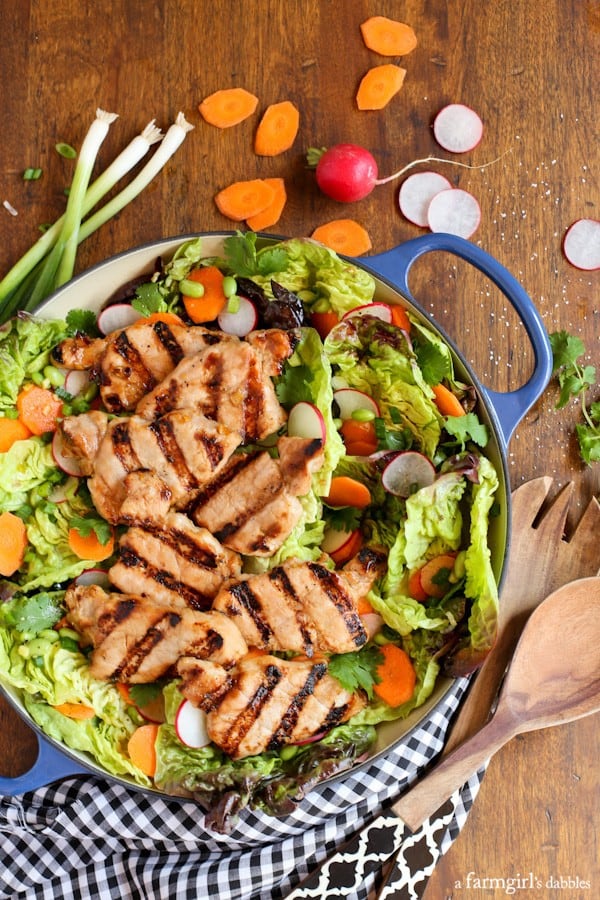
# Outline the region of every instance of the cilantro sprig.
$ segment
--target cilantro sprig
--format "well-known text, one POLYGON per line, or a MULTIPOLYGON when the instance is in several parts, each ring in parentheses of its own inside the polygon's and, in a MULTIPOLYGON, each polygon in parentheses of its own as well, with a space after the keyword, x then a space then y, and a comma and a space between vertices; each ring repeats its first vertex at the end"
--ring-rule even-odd
POLYGON ((580 360, 586 352, 584 343, 581 339, 564 330, 551 333, 549 337, 553 355, 553 374, 558 382, 560 393, 555 408, 562 409, 572 400, 579 399, 584 422, 577 424, 575 429, 581 457, 586 464, 600 461, 600 400, 587 404, 587 391, 596 384, 596 370, 593 365, 585 364, 580 360))
POLYGON ((283 271, 287 268, 288 260, 288 255, 285 249, 281 247, 256 249, 257 237, 255 233, 250 231, 246 232, 237 231, 235 235, 228 237, 224 242, 224 251, 227 264, 235 275, 246 277, 257 275, 266 276, 283 271))
POLYGON ((372 699, 374 685, 380 681, 377 671, 378 665, 383 662, 383 654, 377 645, 371 644, 357 652, 351 652, 334 655, 330 658, 328 673, 336 678, 345 690, 353 692, 360 688, 372 699))
POLYGON ((91 513, 84 516, 75 516, 70 519, 69 524, 69 528, 73 528, 83 537, 89 537, 93 532, 98 540, 102 545, 106 545, 112 537, 112 529, 110 524, 103 519, 91 513))

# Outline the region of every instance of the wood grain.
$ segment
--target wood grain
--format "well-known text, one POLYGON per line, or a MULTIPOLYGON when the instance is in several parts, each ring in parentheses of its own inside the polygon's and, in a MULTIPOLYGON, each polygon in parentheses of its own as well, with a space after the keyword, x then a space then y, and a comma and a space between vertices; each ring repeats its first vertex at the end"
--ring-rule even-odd
MULTIPOLYGON (((480 171, 438 167, 452 182, 475 193, 482 207, 482 223, 473 240, 494 254, 521 281, 540 311, 549 331, 563 329, 579 334, 597 361, 600 338, 599 274, 575 271, 561 256, 561 239, 569 223, 580 216, 599 216, 597 87, 600 71, 600 6, 597 0, 499 0, 404 0, 295 1, 179 0, 76 3, 0 0, 3 27, 0 177, 3 197, 19 211, 16 218, 0 207, 1 269, 6 269, 36 239, 38 224, 53 220, 62 210, 71 167, 52 150, 56 140, 79 144, 97 105, 120 114, 99 155, 104 166, 153 116, 164 130, 181 108, 196 127, 164 173, 125 212, 82 245, 78 266, 84 268, 128 247, 169 234, 230 228, 213 205, 213 193, 234 179, 257 176, 286 176, 290 199, 277 230, 283 234, 303 235, 330 218, 352 215, 369 228, 376 253, 421 233, 397 213, 397 183, 378 187, 370 197, 348 208, 321 197, 304 163, 304 149, 349 140, 369 146, 385 176, 412 159, 439 153, 430 128, 434 113, 447 102, 461 101, 477 108, 485 122, 484 140, 464 161, 479 165, 506 153, 499 162, 480 171), (300 107, 303 122, 295 147, 283 156, 269 160, 252 156, 253 119, 225 134, 202 123, 196 104, 212 90, 240 84, 260 96, 260 108, 287 97, 300 107), (404 19, 415 27, 420 45, 400 62, 408 71, 403 89, 385 111, 361 114, 354 105, 354 92, 365 69, 381 61, 360 43, 359 22, 375 13, 404 19), (41 181, 22 182, 25 166, 43 167, 41 181)), ((598 724, 591 719, 514 740, 493 759, 467 826, 430 881, 426 899, 503 897, 501 888, 465 887, 468 872, 481 878, 507 878, 532 872, 542 878, 570 874, 593 883, 580 897, 600 895, 597 819, 600 779, 597 758, 598 724)), ((454 338, 485 383, 503 390, 521 384, 532 367, 532 354, 520 324, 502 296, 478 272, 444 254, 429 254, 412 267, 411 290, 454 338)), ((508 461, 512 487, 545 474, 553 478, 555 493, 569 481, 575 485, 566 528, 570 532, 593 496, 600 493, 599 468, 581 464, 572 431, 581 414, 577 405, 555 412, 556 390, 550 389, 520 425, 510 445, 508 461)), ((3 703, 0 724, 0 757, 6 773, 24 769, 31 739, 3 703)), ((553 896, 544 890, 527 892, 527 898, 553 896)))

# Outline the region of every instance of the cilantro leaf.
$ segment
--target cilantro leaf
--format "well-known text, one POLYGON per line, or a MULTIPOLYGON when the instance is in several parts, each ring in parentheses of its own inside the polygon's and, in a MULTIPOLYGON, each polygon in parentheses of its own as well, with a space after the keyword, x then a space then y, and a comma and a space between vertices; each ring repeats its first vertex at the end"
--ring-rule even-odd
POLYGON ((257 236, 253 231, 243 232, 238 230, 235 234, 227 238, 224 242, 224 253, 227 264, 235 275, 243 277, 250 277, 256 274, 264 276, 284 271, 287 267, 288 257, 286 250, 281 247, 266 247, 258 251, 256 247, 257 236))
POLYGON ((600 460, 600 402, 594 401, 588 410, 585 393, 596 384, 596 370, 594 366, 581 364, 579 360, 585 353, 585 345, 581 339, 564 331, 552 332, 549 337, 553 355, 553 373, 556 377, 560 390, 558 399, 555 405, 555 409, 563 409, 572 399, 579 398, 584 422, 576 425, 575 430, 579 446, 581 458, 589 465, 600 460))
POLYGON ((439 347, 430 342, 426 342, 419 345, 415 346, 415 352, 418 364, 424 379, 428 385, 435 385, 440 383, 445 377, 449 377, 451 374, 447 357, 443 354, 439 347))
POLYGON ((285 271, 288 261, 288 255, 284 248, 280 247, 268 248, 259 251, 257 258, 257 270, 259 274, 264 276, 285 271))
POLYGON ((471 412, 461 416, 447 416, 445 420, 445 429, 451 436, 455 437, 464 450, 467 441, 471 440, 480 447, 485 447, 488 441, 488 431, 485 424, 481 423, 479 419, 475 413, 471 412))
POLYGON ((589 465, 593 462, 600 462, 600 429, 583 424, 577 424, 575 428, 582 459, 589 465))
POLYGON ((44 629, 53 627, 59 620, 63 613, 62 607, 57 595, 44 592, 16 600, 9 614, 16 630, 22 632, 29 631, 36 633, 44 629))
POLYGON ((557 372, 561 368, 571 368, 585 351, 583 340, 564 331, 554 332, 549 335, 550 342, 553 355, 553 372, 557 372))
POLYGON ((98 540, 102 545, 106 545, 109 541, 112 535, 112 529, 109 523, 93 514, 89 514, 83 517, 79 516, 73 517, 69 522, 69 528, 75 529, 83 537, 88 537, 94 532, 98 540))
POLYGON ((275 387, 278 400, 282 404, 294 404, 300 401, 304 401, 313 402, 313 397, 309 386, 314 381, 314 375, 311 369, 305 364, 301 364, 297 366, 289 365, 285 367, 284 371, 278 379, 275 387))
POLYGON ((91 337, 97 337, 101 335, 97 325, 97 316, 92 310, 74 309, 68 312, 66 316, 66 321, 69 334, 73 336, 78 333, 83 333, 91 337))
POLYGON ((132 307, 145 316, 158 312, 164 312, 168 310, 168 305, 164 298, 163 293, 159 285, 154 282, 149 282, 138 286, 136 289, 136 295, 132 302, 132 307))
POLYGON ((328 669, 329 674, 336 678, 345 690, 353 692, 360 688, 365 691, 370 700, 373 696, 373 686, 381 680, 377 674, 377 666, 383 662, 383 655, 378 645, 372 644, 357 652, 352 652, 334 655, 330 659, 328 669))

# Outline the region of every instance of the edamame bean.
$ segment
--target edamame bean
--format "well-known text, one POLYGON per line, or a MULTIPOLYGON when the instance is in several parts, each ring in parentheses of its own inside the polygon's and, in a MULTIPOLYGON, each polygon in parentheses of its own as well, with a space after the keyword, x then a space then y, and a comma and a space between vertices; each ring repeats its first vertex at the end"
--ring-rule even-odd
POLYGON ((279 754, 282 760, 287 761, 292 759, 298 752, 299 747, 292 745, 286 745, 281 749, 279 754))
POLYGON ((47 365, 43 370, 43 374, 52 386, 57 387, 63 387, 65 380, 65 374, 53 365, 47 365))
POLYGON ((237 290, 237 282, 233 276, 224 276, 222 283, 222 287, 223 293, 227 299, 232 298, 236 294, 237 290))
POLYGON ((193 281, 189 279, 182 279, 180 282, 179 287, 182 294, 192 298, 201 298, 204 294, 204 286, 198 282, 193 281))
POLYGON ((359 422, 367 422, 375 420, 375 414, 372 410, 364 408, 360 408, 353 411, 351 415, 352 419, 359 422))

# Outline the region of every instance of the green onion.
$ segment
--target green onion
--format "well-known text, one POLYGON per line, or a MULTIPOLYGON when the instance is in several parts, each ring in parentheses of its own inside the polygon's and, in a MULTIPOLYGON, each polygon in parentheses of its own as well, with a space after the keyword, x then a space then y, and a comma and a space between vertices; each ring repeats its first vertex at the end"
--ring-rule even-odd
POLYGON ((56 151, 63 157, 69 159, 73 159, 77 157, 77 152, 72 146, 68 144, 63 142, 58 142, 55 146, 56 151))
POLYGON ((41 177, 42 173, 42 168, 35 168, 29 167, 24 170, 23 175, 23 180, 30 181, 37 180, 41 177))

